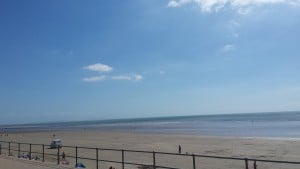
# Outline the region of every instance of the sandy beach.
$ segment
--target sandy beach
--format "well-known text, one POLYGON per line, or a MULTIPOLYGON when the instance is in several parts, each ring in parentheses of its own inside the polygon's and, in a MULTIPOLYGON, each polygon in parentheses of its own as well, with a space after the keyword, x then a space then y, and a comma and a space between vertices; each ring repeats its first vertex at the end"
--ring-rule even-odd
MULTIPOLYGON (((156 151, 174 153, 178 153, 178 145, 180 144, 182 148, 182 153, 210 155, 220 156, 276 160, 299 161, 300 153, 300 140, 294 139, 243 138, 235 137, 215 137, 186 135, 170 134, 153 134, 122 132, 87 131, 49 132, 16 133, 5 136, 1 136, 1 141, 9 141, 42 144, 50 144, 54 132, 56 137, 62 139, 64 145, 90 147, 109 148, 128 149, 137 150, 156 151)), ((196 158, 196 164, 197 168, 209 168, 214 169, 223 168, 245 168, 244 161, 238 161, 218 159, 200 158, 196 158)), ((179 157, 164 155, 156 155, 158 165, 177 168, 192 169, 192 159, 189 157, 179 157)), ((139 163, 152 164, 152 158, 151 154, 135 153, 125 153, 125 161, 139 163)), ((299 168, 299 166, 292 164, 282 164, 264 163, 258 162, 258 168, 287 168, 285 169, 299 168)), ((121 152, 100 151, 100 159, 121 161, 121 152)), ((85 150, 79 149, 79 156, 90 158, 95 158, 95 150, 85 150)), ((120 169, 122 165, 103 162, 99 162, 99 166, 104 169, 110 166, 120 169)), ((83 160, 78 160, 91 168, 96 168, 95 161, 83 160)), ((60 150, 65 152, 67 156, 74 156, 75 150, 71 148, 64 148, 60 150)), ((46 156, 46 161, 55 164, 57 159, 52 156, 46 156)), ((41 146, 32 146, 32 152, 41 152, 41 146)), ((70 163, 67 167, 73 167, 75 163, 74 159, 66 157, 70 163)), ((0 167, 1 169, 6 165, 1 165, 12 162, 4 161, 2 159, 0 167)), ((58 151, 46 149, 46 153, 55 153, 58 151)), ((22 145, 21 149, 27 151, 29 146, 22 145)), ((137 168, 137 166, 125 165, 125 168, 137 168)), ((12 156, 17 156, 17 152, 12 152, 12 156)), ((17 149, 17 145, 12 145, 13 149, 17 149)), ((253 168, 252 161, 248 167, 253 168)), ((3 149, 1 153, 6 153, 3 149)), ((9 167, 12 168, 19 168, 17 167, 9 167)))

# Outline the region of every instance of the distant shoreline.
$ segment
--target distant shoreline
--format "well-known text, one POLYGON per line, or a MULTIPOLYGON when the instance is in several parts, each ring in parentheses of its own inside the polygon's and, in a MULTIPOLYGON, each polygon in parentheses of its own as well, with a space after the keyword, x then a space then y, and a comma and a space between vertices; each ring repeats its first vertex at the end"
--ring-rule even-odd
POLYGON ((159 116, 151 117, 143 117, 123 118, 108 119, 98 120, 83 120, 67 121, 47 122, 38 122, 10 124, 0 124, 0 128, 8 128, 12 126, 29 126, 50 125, 57 124, 55 125, 64 124, 69 124, 88 123, 92 123, 96 122, 109 123, 129 122, 136 121, 150 121, 158 119, 160 120, 163 119, 170 119, 185 118, 204 117, 224 116, 232 116, 257 115, 265 115, 272 114, 291 113, 295 113, 300 114, 300 110, 298 111, 288 111, 268 112, 261 112, 241 113, 227 113, 213 114, 193 115, 187 115, 169 116, 165 116, 157 117, 159 116))
POLYGON ((131 119, 112 120, 100 121, 86 121, 76 122, 54 123, 29 124, 23 125, 18 125, 2 126, 0 132, 3 133, 16 133, 58 131, 81 131, 85 130, 94 131, 112 131, 123 132, 146 133, 180 134, 187 135, 210 136, 241 137, 246 137, 253 138, 257 137, 264 138, 300 138, 300 112, 277 112, 273 113, 260 113, 238 114, 215 115, 195 116, 181 116, 171 117, 153 118, 131 119))

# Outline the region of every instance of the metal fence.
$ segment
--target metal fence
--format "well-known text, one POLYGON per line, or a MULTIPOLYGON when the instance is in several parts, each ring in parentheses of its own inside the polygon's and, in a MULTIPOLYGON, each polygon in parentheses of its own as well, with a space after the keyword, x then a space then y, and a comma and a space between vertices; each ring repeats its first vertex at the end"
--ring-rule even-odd
MULTIPOLYGON (((196 165, 196 159, 201 158, 218 159, 239 161, 243 163, 242 168, 248 169, 252 168, 254 169, 258 169, 257 164, 258 162, 263 163, 291 164, 296 165, 295 169, 296 168, 300 168, 300 162, 292 161, 286 161, 268 160, 249 158, 227 157, 221 156, 217 156, 194 154, 185 154, 151 151, 143 151, 124 149, 119 149, 97 148, 88 147, 70 146, 62 146, 62 148, 70 148, 74 150, 74 155, 65 155, 65 157, 75 159, 75 164, 77 164, 79 160, 87 160, 94 161, 95 168, 99 169, 101 165, 101 162, 106 162, 118 164, 124 169, 126 165, 139 166, 144 166, 145 168, 158 169, 180 169, 180 168, 157 165, 157 155, 182 156, 190 158, 192 168, 196 169, 200 167, 196 165), (130 162, 125 160, 125 154, 130 152, 133 153, 146 153, 152 157, 151 164, 130 162), (120 154, 121 157, 119 161, 113 160, 102 159, 100 156, 102 151, 109 151, 121 153, 120 154), (94 158, 80 156, 79 149, 94 151, 94 158)), ((27 153, 29 161, 33 158, 33 154, 42 156, 41 157, 40 161, 45 162, 46 159, 45 156, 52 156, 52 160, 54 158, 57 164, 61 164, 62 156, 61 148, 51 149, 56 153, 48 153, 44 150, 50 149, 50 145, 40 144, 24 143, 16 142, 0 141, 0 155, 7 154, 5 155, 12 156, 16 152, 19 158, 22 153, 27 153), (20 147, 23 145, 26 145, 26 149, 20 147), (33 150, 33 146, 35 146, 34 152, 33 150), (39 151, 36 150, 39 149, 39 151)), ((287 166, 282 168, 288 168, 287 166)))

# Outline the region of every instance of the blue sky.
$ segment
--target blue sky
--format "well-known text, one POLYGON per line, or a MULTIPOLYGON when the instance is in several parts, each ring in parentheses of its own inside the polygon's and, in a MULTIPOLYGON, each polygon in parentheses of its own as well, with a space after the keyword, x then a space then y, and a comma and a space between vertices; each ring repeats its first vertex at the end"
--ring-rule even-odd
POLYGON ((300 37, 300 0, 150 0, 111 0, 107 1, 51 0, 46 1, 34 0, 23 1, 19 0, 2 0, 0 6, 0 123, 18 123, 101 119, 182 115, 284 111, 300 110, 300 55, 299 51, 300 37))

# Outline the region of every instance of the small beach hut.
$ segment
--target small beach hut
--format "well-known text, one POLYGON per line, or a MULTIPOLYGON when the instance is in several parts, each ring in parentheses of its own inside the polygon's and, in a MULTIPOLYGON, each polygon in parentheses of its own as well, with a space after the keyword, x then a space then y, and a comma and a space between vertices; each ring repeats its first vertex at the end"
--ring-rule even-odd
POLYGON ((62 143, 61 139, 53 139, 51 142, 50 147, 51 149, 60 148, 62 147, 62 143))

